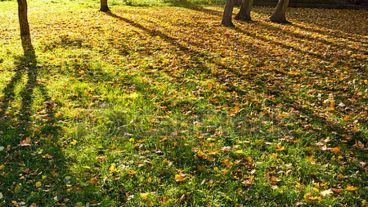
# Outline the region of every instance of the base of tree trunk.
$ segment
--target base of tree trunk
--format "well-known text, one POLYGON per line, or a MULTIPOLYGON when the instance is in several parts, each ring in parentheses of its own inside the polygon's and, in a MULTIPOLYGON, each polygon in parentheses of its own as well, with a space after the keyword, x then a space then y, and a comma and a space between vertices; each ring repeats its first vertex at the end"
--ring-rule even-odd
POLYGON ((222 22, 221 24, 226 27, 233 28, 236 26, 231 22, 223 21, 222 22))
POLYGON ((276 23, 285 24, 289 24, 291 23, 287 20, 286 19, 286 18, 271 17, 270 16, 270 21, 276 23))
POLYGON ((240 21, 247 22, 251 22, 252 20, 250 16, 249 17, 247 16, 239 15, 239 14, 235 16, 235 19, 240 21))
POLYGON ((110 12, 110 9, 108 8, 100 8, 100 11, 103 12, 110 12))

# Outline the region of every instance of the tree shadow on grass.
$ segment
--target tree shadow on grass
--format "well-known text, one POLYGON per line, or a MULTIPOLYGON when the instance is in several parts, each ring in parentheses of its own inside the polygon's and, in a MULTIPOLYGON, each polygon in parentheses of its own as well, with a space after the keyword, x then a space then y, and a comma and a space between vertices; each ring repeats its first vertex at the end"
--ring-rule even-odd
MULTIPOLYGON (((367 50, 359 49, 354 48, 347 45, 343 45, 332 42, 319 38, 314 37, 293 32, 283 29, 277 27, 267 23, 262 22, 258 22, 253 26, 257 27, 261 27, 263 29, 273 32, 277 32, 281 31, 291 36, 301 40, 314 41, 322 44, 327 46, 331 46, 337 49, 342 50, 347 49, 356 53, 362 53, 367 54, 368 52, 367 50)), ((219 16, 220 17, 222 16, 222 12, 194 5, 190 5, 186 6, 184 3, 183 7, 192 10, 196 11, 215 16, 219 16)), ((327 58, 323 56, 318 54, 307 51, 303 51, 300 49, 295 47, 291 48, 289 45, 288 49, 292 49, 314 56, 320 59, 325 59, 327 58)), ((291 24, 290 23, 291 27, 296 27, 303 30, 309 31, 308 29, 297 24, 291 24)), ((253 35, 249 32, 245 32, 245 31, 238 28, 234 28, 238 31, 250 36, 253 35)), ((326 33, 328 34, 323 34, 329 36, 334 37, 333 35, 326 33)), ((267 42, 267 38, 262 39, 267 42)), ((286 45, 282 45, 278 44, 281 46, 285 46, 286 45)), ((258 10, 255 10, 258 12, 259 8, 258 10)), ((260 38, 260 36, 256 37, 260 38)))
MULTIPOLYGON (((291 135, 298 139, 302 138, 302 146, 312 146, 318 141, 327 137, 332 138, 334 144, 343 145, 344 139, 348 136, 352 136, 353 140, 348 145, 354 144, 354 140, 358 140, 365 142, 364 135, 359 132, 355 132, 342 125, 333 122, 317 112, 305 106, 295 98, 298 94, 289 94, 294 92, 288 85, 284 86, 281 81, 277 82, 277 79, 271 78, 268 80, 256 73, 263 73, 263 71, 253 71, 249 74, 244 73, 240 70, 234 69, 220 62, 212 55, 196 49, 190 41, 172 38, 171 33, 166 33, 157 29, 158 25, 150 25, 150 27, 127 18, 111 13, 106 14, 118 19, 142 31, 152 38, 159 36, 162 40, 168 43, 176 49, 176 55, 180 58, 181 55, 189 55, 190 61, 196 64, 183 66, 188 70, 195 71, 199 74, 205 74, 207 78, 212 78, 222 84, 227 86, 226 91, 235 96, 248 98, 249 88, 255 91, 256 96, 275 97, 275 99, 271 98, 266 101, 265 106, 272 108, 281 109, 284 111, 294 111, 298 123, 293 126, 286 126, 274 120, 271 114, 265 114, 266 119, 272 120, 274 125, 278 128, 286 132, 293 131, 291 135), (299 123, 313 125, 318 123, 318 127, 302 132, 305 128, 299 123), (246 82, 246 86, 242 85, 230 84, 239 80, 246 82), (205 62, 215 65, 216 70, 212 70, 205 62)), ((188 144, 186 140, 177 139, 183 143, 179 143, 177 149, 170 145, 173 141, 171 139, 165 148, 171 151, 164 151, 173 161, 175 166, 182 168, 188 167, 193 170, 195 164, 201 164, 201 161, 196 160, 196 155, 190 147, 197 145, 192 143, 188 144)), ((273 141, 277 141, 278 136, 275 136, 271 133, 254 132, 261 136, 261 140, 267 137, 273 141)), ((362 150, 351 150, 352 155, 364 160, 364 156, 362 150)), ((348 161, 349 168, 361 168, 353 161, 348 161)), ((318 179, 313 174, 305 173, 306 180, 311 179, 318 179)), ((255 104, 251 109, 262 111, 262 108, 255 104)), ((239 122, 247 122, 243 120, 248 114, 243 113, 239 122)), ((265 52, 260 48, 255 46, 251 49, 258 50, 258 52, 265 52)), ((329 157, 329 151, 321 155, 329 157)), ((198 176, 204 174, 194 171, 198 176)), ((300 158, 304 158, 305 154, 300 154, 300 158)), ((309 55, 316 59, 320 58, 311 55, 309 55)), ((182 131, 188 128, 184 126, 183 130, 177 130, 182 131)), ((304 54, 302 51, 296 51, 299 53, 304 54)), ((273 44, 271 39, 268 43, 273 44)), ((225 125, 222 121, 220 125, 225 125)), ((265 74, 271 76, 274 74, 265 74)), ((230 117, 224 117, 225 120, 230 117)), ((143 134, 141 137, 147 137, 143 134)), ((359 176, 364 177, 362 173, 359 176)), ((256 124, 262 125, 261 122, 256 124)), ((281 47, 283 45, 276 45, 281 47)), ((292 77, 287 78, 292 79, 292 77)))
POLYGON ((3 96, 0 100, 0 145, 3 149, 0 152, 0 164, 3 168, 0 172, 0 192, 4 195, 4 200, 0 201, 0 205, 29 205, 33 202, 39 206, 53 206, 63 204, 67 204, 75 196, 79 197, 84 192, 73 193, 77 185, 75 178, 69 176, 68 167, 60 146, 57 139, 61 136, 61 129, 59 125, 58 120, 55 116, 57 104, 51 99, 45 86, 37 80, 41 69, 37 64, 37 58, 33 49, 16 61, 16 72, 9 82, 3 90, 3 96), (17 94, 17 89, 22 87, 21 91, 17 94))
MULTIPOLYGON (((157 30, 152 30, 138 23, 126 18, 117 15, 110 12, 108 15, 121 20, 129 24, 146 32, 152 36, 160 36, 162 39, 179 48, 181 52, 193 53, 192 58, 197 62, 201 62, 198 58, 202 57, 208 59, 220 68, 229 72, 236 77, 240 78, 243 80, 247 80, 254 85, 257 91, 275 96, 283 101, 285 105, 298 111, 304 115, 310 121, 316 121, 324 126, 324 130, 318 132, 327 136, 332 132, 337 137, 343 138, 341 137, 351 136, 364 142, 360 133, 356 133, 337 124, 331 122, 324 117, 319 115, 307 108, 299 106, 294 100, 288 98, 285 89, 281 89, 278 87, 267 87, 262 80, 256 80, 250 77, 252 74, 245 75, 238 71, 228 68, 227 66, 217 62, 207 55, 196 51, 182 44, 175 39, 157 30)), ((286 45, 280 42, 274 42, 266 38, 257 36, 239 29, 236 30, 247 35, 251 35, 263 41, 269 42, 278 46, 288 49, 292 49, 303 54, 309 55, 316 59, 323 60, 323 57, 319 54, 312 53, 308 51, 301 50, 301 49, 286 45)), ((229 82, 229 77, 223 76, 219 74, 213 74, 211 70, 204 65, 200 65, 201 72, 209 73, 213 76, 215 76, 218 81, 222 82, 226 81, 229 82)), ((228 86, 228 90, 235 92, 242 96, 245 92, 240 88, 228 86)))
MULTIPOLYGON (((187 8, 202 8, 202 6, 200 6, 204 3, 203 1, 201 5, 201 3, 200 1, 196 2, 194 2, 186 0, 165 0, 162 2, 169 4, 171 6, 187 8)), ((221 0, 214 0, 216 1, 211 1, 211 5, 222 5, 225 3, 221 0)), ((237 6, 239 6, 241 1, 237 1, 237 6)), ((208 5, 208 2, 205 2, 205 4, 208 5)))
MULTIPOLYGON (((293 26, 298 28, 304 30, 315 33, 318 33, 322 35, 331 36, 337 38, 347 39, 354 42, 359 43, 368 43, 368 39, 360 37, 361 38, 352 35, 365 35, 358 33, 353 33, 350 31, 350 27, 346 27, 346 25, 342 24, 336 24, 336 22, 331 22, 332 19, 344 19, 338 15, 344 12, 354 12, 354 10, 338 10, 328 9, 305 9, 301 10, 295 9, 288 13, 288 17, 295 20, 293 26), (318 17, 318 21, 314 18, 317 13, 323 14, 318 17), (315 12, 312 11, 315 10, 315 12)), ((254 12, 264 15, 270 15, 272 12, 270 8, 266 7, 258 7, 254 9, 254 12)), ((356 20, 356 22, 362 21, 364 20, 356 20)), ((360 17, 363 19, 363 13, 360 17)), ((355 13, 359 11, 355 9, 355 13)), ((365 12, 367 11, 360 11, 365 12)))

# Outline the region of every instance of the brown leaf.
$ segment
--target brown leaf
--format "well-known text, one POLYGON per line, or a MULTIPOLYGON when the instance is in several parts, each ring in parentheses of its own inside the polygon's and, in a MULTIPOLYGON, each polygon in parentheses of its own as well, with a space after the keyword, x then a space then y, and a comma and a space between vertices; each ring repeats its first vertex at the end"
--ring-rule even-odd
POLYGON ((338 194, 339 193, 343 192, 343 189, 337 188, 331 188, 331 189, 333 192, 338 194))
POLYGON ((31 146, 32 142, 31 138, 29 137, 27 137, 19 143, 19 146, 31 146))

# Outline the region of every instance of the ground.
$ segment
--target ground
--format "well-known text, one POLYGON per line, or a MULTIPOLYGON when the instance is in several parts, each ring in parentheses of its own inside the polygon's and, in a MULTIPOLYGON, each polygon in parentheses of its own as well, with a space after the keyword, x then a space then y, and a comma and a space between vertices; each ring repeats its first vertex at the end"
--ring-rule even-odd
POLYGON ((0 206, 178 206, 366 206, 368 197, 367 150, 368 122, 368 11, 290 8, 288 17, 292 24, 282 25, 266 21, 273 8, 255 7, 252 14, 254 21, 250 23, 235 22, 236 29, 220 27, 222 6, 200 6, 186 2, 168 2, 151 6, 126 6, 113 1, 110 14, 99 12, 97 1, 48 1, 34 0, 29 3, 30 21, 35 55, 22 56, 15 1, 0 1, 0 206))

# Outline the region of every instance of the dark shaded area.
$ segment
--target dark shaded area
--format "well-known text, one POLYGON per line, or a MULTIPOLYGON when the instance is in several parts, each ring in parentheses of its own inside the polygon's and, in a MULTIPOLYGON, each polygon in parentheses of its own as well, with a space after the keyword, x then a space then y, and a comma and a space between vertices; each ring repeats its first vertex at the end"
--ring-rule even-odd
MULTIPOLYGON (((289 6, 292 7, 316 8, 321 8, 340 9, 363 9, 368 8, 368 1, 366 0, 290 0, 290 2, 289 6)), ((277 0, 257 0, 259 1, 255 1, 256 5, 267 6, 273 6, 277 4, 277 0)))
MULTIPOLYGON (((361 13, 361 18, 354 19, 358 24, 361 22, 365 22, 368 20, 367 17, 368 10, 345 10, 337 11, 332 16, 330 12, 323 12, 326 10, 322 8, 314 8, 315 12, 306 13, 300 14, 298 9, 290 10, 287 13, 287 17, 290 19, 294 19, 300 22, 306 23, 314 27, 318 27, 323 29, 307 28, 303 26, 299 25, 301 29, 308 29, 312 31, 312 32, 316 32, 332 36, 343 38, 347 38, 350 40, 367 43, 368 39, 362 38, 349 37, 349 34, 354 34, 350 27, 355 25, 348 25, 344 24, 344 21, 339 21, 343 18, 339 14, 343 12, 345 13, 349 12, 353 13, 357 13, 357 12, 361 13), (319 21, 315 21, 316 18, 315 13, 319 13, 318 17, 319 21), (328 31, 322 31, 326 29, 328 31)), ((261 8, 256 8, 252 11, 263 14, 269 16, 272 12, 272 8, 266 7, 261 8)), ((356 35, 367 35, 367 31, 363 33, 356 33, 356 35)))
MULTIPOLYGON (((259 35, 250 31, 247 31, 240 28, 235 28, 236 31, 245 35, 269 44, 288 50, 296 52, 302 55, 306 55, 314 58, 322 62, 326 62, 330 64, 348 65, 351 69, 351 70, 363 75, 368 72, 364 66, 364 63, 368 63, 368 61, 364 59, 358 58, 354 60, 348 55, 339 53, 331 55, 327 55, 319 51, 313 52, 309 50, 286 44, 282 40, 278 41, 272 40, 261 35, 259 35), (336 61, 336 57, 339 57, 338 61, 336 61)), ((323 39, 297 33, 276 27, 269 23, 259 22, 250 22, 254 28, 258 30, 263 30, 268 33, 272 33, 277 35, 277 33, 285 33, 301 42, 315 42, 329 48, 333 48, 337 51, 346 51, 353 52, 358 54, 360 53, 365 55, 368 54, 368 50, 362 49, 357 49, 345 44, 337 44, 337 43, 328 41, 323 39)), ((216 16, 221 17, 221 12, 214 10, 198 7, 187 8, 193 10, 207 14, 216 16)), ((319 69, 316 69, 311 72, 323 78, 325 73, 329 73, 322 68, 319 69)), ((336 92, 336 91, 326 88, 323 89, 327 91, 336 92)), ((354 94, 354 91, 350 91, 350 95, 354 94)), ((303 29, 302 27, 296 26, 298 28, 303 29)), ((244 23, 240 22, 243 24, 250 24, 248 23, 244 23)), ((291 27, 295 27, 294 23, 291 27)), ((263 57, 259 57, 259 59, 263 59, 263 57)), ((259 50, 259 47, 254 49, 259 50)), ((252 44, 250 47, 254 47, 252 44)))
MULTIPOLYGON (((275 31, 285 32, 289 34, 294 37, 301 39, 306 39, 310 41, 316 41, 324 44, 329 45, 343 49, 347 49, 351 50, 355 52, 359 52, 368 53, 368 50, 365 50, 353 48, 347 45, 339 45, 332 42, 328 42, 325 40, 295 33, 277 28, 271 25, 260 22, 249 22, 251 23, 255 23, 254 25, 258 27, 262 27, 269 30, 275 31)), ((357 39, 351 36, 344 35, 343 32, 345 31, 326 31, 316 28, 309 28, 296 23, 291 26, 309 32, 320 33, 318 34, 339 38, 345 38, 349 40, 354 42, 368 44, 368 39, 361 38, 357 39)), ((213 10, 211 9, 205 8, 201 6, 193 4, 180 4, 176 6, 182 7, 211 15, 221 17, 223 13, 220 11, 213 10)), ((260 8, 254 8, 251 12, 261 13, 269 17, 272 13, 273 8, 269 8, 265 9, 264 8, 258 9, 260 8)), ((289 16, 294 19, 298 19, 298 21, 307 21, 309 22, 305 22, 312 25, 317 23, 315 22, 310 22, 309 20, 314 18, 309 17, 307 18, 300 15, 296 17, 292 14, 288 13, 288 17, 289 16)), ((320 24, 317 26, 328 29, 329 25, 325 24, 320 24)), ((325 18, 331 18, 330 16, 325 18)), ((336 16, 335 19, 339 19, 336 16)), ((349 32, 351 31, 346 31, 349 32)))
MULTIPOLYGON (((341 31, 327 31, 315 28, 312 28, 306 27, 302 25, 294 24, 293 26, 303 30, 311 32, 318 33, 322 35, 330 36, 338 38, 342 38, 347 39, 350 41, 352 41, 358 43, 368 44, 368 40, 363 39, 365 38, 360 38, 358 39, 350 36, 350 37, 343 34, 342 33, 341 31)), ((323 27, 323 25, 319 25, 322 27, 323 27)))
POLYGON ((73 188, 79 188, 76 179, 69 174, 67 163, 57 139, 61 136, 61 129, 58 122, 59 121, 55 116, 57 105, 51 98, 48 93, 47 89, 43 84, 38 82, 39 73, 42 68, 37 65, 37 60, 35 52, 33 48, 27 51, 24 56, 17 58, 15 73, 9 82, 2 91, 3 96, 0 100, 0 146, 4 147, 4 150, 0 151, 0 162, 3 166, 3 170, 0 171, 0 188, 5 200, 0 205, 15 205, 24 202, 29 205, 34 202, 39 206, 54 206, 60 203, 68 203, 70 197, 85 197, 91 200, 96 196, 90 194, 95 192, 91 190, 85 191, 81 190, 77 191, 73 188), (40 95, 43 99, 42 108, 37 110, 33 108, 36 95, 40 95), (19 87, 22 87, 21 91, 17 93, 19 87), (15 104, 20 102, 20 108, 15 104), (68 188, 73 190, 67 191, 68 188))

